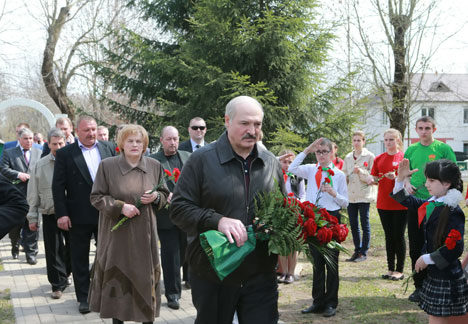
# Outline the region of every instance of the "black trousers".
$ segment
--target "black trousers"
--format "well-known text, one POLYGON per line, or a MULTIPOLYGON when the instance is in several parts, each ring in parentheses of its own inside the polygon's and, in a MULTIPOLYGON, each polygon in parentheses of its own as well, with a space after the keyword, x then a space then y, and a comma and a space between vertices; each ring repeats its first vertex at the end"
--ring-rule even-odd
MULTIPOLYGON (((422 226, 419 229, 418 222, 418 215, 417 210, 412 210, 408 209, 408 230, 409 248, 409 252, 411 260, 412 265, 412 269, 414 272, 416 260, 422 255, 422 250, 424 243, 424 234, 422 226)), ((427 271, 426 269, 414 275, 414 282, 415 288, 422 288, 423 282, 426 276, 427 271)))
POLYGON ((240 324, 276 324, 279 318, 277 300, 278 302, 278 289, 275 273, 261 274, 255 276, 247 281, 243 282, 242 286, 227 286, 220 284, 213 283, 203 279, 193 272, 190 275, 190 281, 192 288, 192 301, 197 311, 197 316, 194 324, 231 324, 233 319, 234 313, 236 310, 240 324))
MULTIPOLYGON (((326 307, 330 306, 336 308, 338 305, 339 275, 339 268, 338 264, 339 250, 330 250, 331 258, 333 265, 330 265, 325 262, 325 258, 311 245, 308 246, 314 259, 312 292, 313 304, 322 307, 326 307)), ((338 211, 329 211, 330 214, 338 218, 339 223, 341 220, 341 216, 338 211)))
POLYGON ((181 237, 183 233, 178 227, 174 226, 168 229, 158 229, 158 234, 161 246, 161 264, 163 272, 163 278, 166 298, 169 300, 179 299, 181 296, 181 277, 180 272, 181 264, 181 237))
POLYGON ((378 209, 379 216, 384 230, 386 247, 388 270, 393 271, 403 272, 406 254, 405 232, 407 223, 407 210, 388 210, 378 209), (395 265, 395 257, 396 259, 396 268, 395 265))
POLYGON ((76 296, 78 302, 86 302, 88 297, 88 292, 90 283, 89 256, 91 239, 93 234, 97 242, 98 236, 98 225, 86 224, 72 224, 69 233, 71 257, 72 270, 76 296))
POLYGON ((38 241, 39 235, 38 231, 31 231, 29 228, 29 223, 26 218, 23 225, 15 226, 9 233, 9 237, 13 248, 19 248, 20 242, 23 247, 25 251, 26 256, 36 256, 38 252, 38 241))
POLYGON ((52 285, 52 291, 63 291, 67 286, 67 278, 71 272, 71 263, 69 251, 69 233, 61 230, 58 227, 56 218, 54 214, 47 215, 43 214, 42 216, 43 220, 43 234, 46 262, 47 274, 49 283, 52 285))

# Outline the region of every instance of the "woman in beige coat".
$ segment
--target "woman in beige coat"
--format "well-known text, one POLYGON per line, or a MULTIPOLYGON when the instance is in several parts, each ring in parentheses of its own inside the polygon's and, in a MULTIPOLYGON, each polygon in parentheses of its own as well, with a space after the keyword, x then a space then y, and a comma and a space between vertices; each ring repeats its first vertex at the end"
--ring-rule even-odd
POLYGON ((369 214, 370 202, 374 201, 376 193, 375 186, 369 185, 370 173, 374 160, 374 154, 364 148, 365 142, 365 134, 361 131, 356 131, 352 136, 353 151, 346 155, 342 171, 346 174, 347 178, 349 203, 347 208, 350 223, 354 246, 355 247, 353 255, 345 261, 352 262, 361 262, 367 260, 367 254, 370 244, 370 227, 369 214), (361 233, 359 226, 360 221, 362 229, 362 240, 361 233))
POLYGON ((152 206, 160 208, 164 206, 169 193, 164 184, 154 192, 149 192, 160 183, 164 173, 158 161, 142 156, 148 145, 148 135, 143 127, 136 125, 127 125, 119 133, 117 142, 121 155, 104 160, 100 163, 91 194, 91 204, 100 211, 98 243, 89 295, 90 310, 100 313, 101 318, 113 318, 113 324, 119 324, 125 321, 136 321, 146 323, 153 323, 153 319, 159 315, 161 297, 159 284, 160 274, 160 265, 156 221, 152 206), (111 232, 112 227, 124 216, 129 218, 121 227, 111 232), (138 209, 137 200, 141 200, 141 205, 138 209))

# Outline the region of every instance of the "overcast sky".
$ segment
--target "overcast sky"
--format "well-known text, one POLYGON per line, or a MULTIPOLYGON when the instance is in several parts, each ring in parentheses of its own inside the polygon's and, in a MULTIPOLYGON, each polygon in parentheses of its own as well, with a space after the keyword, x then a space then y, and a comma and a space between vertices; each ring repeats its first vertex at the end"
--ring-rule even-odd
MULTIPOLYGON (((45 34, 44 27, 35 19, 31 17, 31 12, 40 17, 39 0, 0 0, 0 9, 4 7, 4 14, 0 21, 0 70, 0 74, 7 75, 7 80, 16 80, 26 77, 32 69, 40 69, 45 40, 45 34), (29 4, 27 9, 25 3, 29 4)), ((444 8, 444 14, 448 17, 440 30, 440 34, 449 34, 461 28, 458 34, 443 44, 432 60, 430 72, 438 71, 440 73, 468 73, 468 57, 467 53, 468 41, 468 27, 465 23, 468 10, 468 1, 462 0, 438 0, 440 8, 444 8)), ((344 1, 329 0, 339 5, 344 1)), ((341 43, 336 46, 343 47, 341 43)), ((367 1, 361 0, 361 4, 367 1)))

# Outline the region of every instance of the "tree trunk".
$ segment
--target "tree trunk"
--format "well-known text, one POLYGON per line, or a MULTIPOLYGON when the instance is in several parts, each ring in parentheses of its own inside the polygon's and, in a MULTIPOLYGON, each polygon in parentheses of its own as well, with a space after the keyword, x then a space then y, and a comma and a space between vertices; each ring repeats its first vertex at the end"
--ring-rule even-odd
POLYGON ((407 48, 405 44, 405 35, 409 27, 410 23, 409 17, 405 15, 396 15, 390 18, 390 22, 394 29, 394 42, 393 49, 395 70, 394 71, 394 76, 391 88, 392 92, 392 107, 391 111, 388 115, 390 120, 390 125, 391 127, 399 130, 404 137, 406 128, 407 116, 409 112, 409 108, 407 103, 408 87, 408 83, 407 68, 405 59, 406 57, 407 48))
POLYGON ((47 30, 48 34, 46 45, 44 52, 42 67, 41 71, 44 84, 48 93, 57 105, 62 113, 67 114, 69 118, 73 121, 75 116, 75 108, 72 102, 68 97, 66 93, 66 88, 61 87, 54 74, 54 57, 56 46, 60 36, 61 31, 65 23, 70 10, 69 5, 61 8, 58 16, 53 18, 52 22, 47 30))

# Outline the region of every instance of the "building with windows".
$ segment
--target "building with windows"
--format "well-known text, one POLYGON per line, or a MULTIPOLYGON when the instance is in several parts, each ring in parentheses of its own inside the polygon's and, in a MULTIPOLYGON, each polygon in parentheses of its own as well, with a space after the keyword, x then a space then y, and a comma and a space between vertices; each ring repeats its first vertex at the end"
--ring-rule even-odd
MULTIPOLYGON (((435 138, 450 145, 455 152, 463 152, 468 155, 468 74, 428 74, 414 74, 412 78, 412 106, 409 118, 410 119, 409 130, 404 134, 406 147, 410 144, 418 141, 418 136, 415 130, 415 123, 418 118, 422 116, 429 115, 435 119, 437 131, 433 134, 435 138)), ((367 148, 377 155, 385 151, 383 140, 383 132, 390 127, 390 125, 387 115, 385 114, 378 98, 373 98, 369 103, 364 120, 363 129, 369 138, 367 148)))

